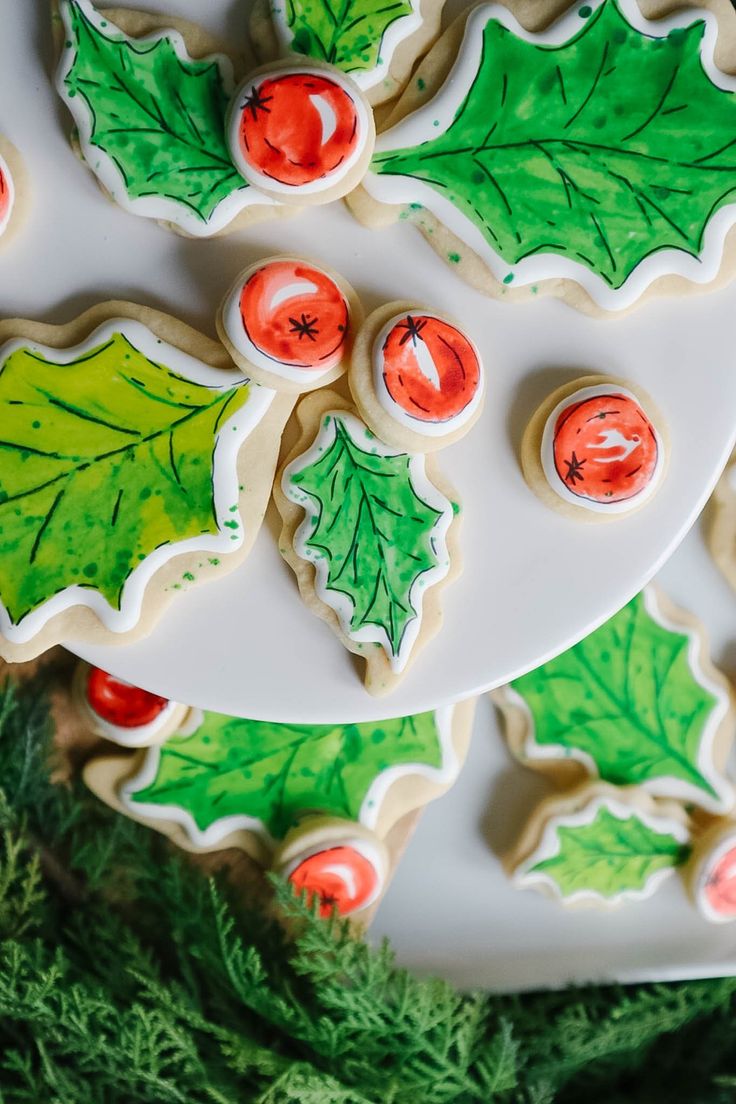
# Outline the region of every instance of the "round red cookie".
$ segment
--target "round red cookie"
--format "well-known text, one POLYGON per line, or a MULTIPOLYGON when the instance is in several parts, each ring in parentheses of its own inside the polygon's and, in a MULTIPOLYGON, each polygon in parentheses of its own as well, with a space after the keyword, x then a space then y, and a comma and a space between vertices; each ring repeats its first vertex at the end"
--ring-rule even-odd
POLYGON ((736 919, 736 839, 729 850, 719 856, 717 860, 707 874, 703 892, 712 911, 725 919, 736 919))
MULTIPOLYGON (((231 155, 239 171, 250 184, 287 201, 290 196, 297 200, 331 191, 324 201, 340 194, 339 187, 364 153, 373 133, 370 112, 356 87, 339 72, 306 67, 297 69, 276 68, 249 79, 238 89, 232 105, 228 130, 231 155)), ((353 186, 350 180, 344 190, 353 186)))
POLYGON ((554 410, 545 429, 543 448, 545 472, 554 490, 564 492, 584 505, 603 510, 609 505, 632 502, 647 493, 658 473, 661 461, 661 443, 655 428, 635 396, 612 385, 610 389, 605 387, 584 388, 574 393, 554 410))
POLYGON ((0 235, 4 232, 8 225, 11 217, 14 200, 14 186, 10 170, 4 159, 0 156, 0 235))
POLYGON ((153 724, 169 706, 169 700, 134 686, 96 667, 91 667, 87 678, 86 691, 87 703, 94 714, 109 725, 124 729, 136 729, 153 724))
POLYGON ((312 854, 300 861, 289 874, 288 879, 298 892, 305 892, 310 903, 316 896, 319 903, 320 916, 329 917, 335 908, 340 916, 346 916, 360 910, 374 900, 380 889, 380 877, 375 867, 368 857, 359 850, 348 845, 338 845, 312 854))
POLYGON ((425 312, 411 312, 391 319, 378 336, 374 348, 374 382, 379 400, 387 415, 418 432, 436 435, 454 432, 473 412, 482 391, 482 368, 479 354, 471 340, 454 324, 439 316, 425 312))

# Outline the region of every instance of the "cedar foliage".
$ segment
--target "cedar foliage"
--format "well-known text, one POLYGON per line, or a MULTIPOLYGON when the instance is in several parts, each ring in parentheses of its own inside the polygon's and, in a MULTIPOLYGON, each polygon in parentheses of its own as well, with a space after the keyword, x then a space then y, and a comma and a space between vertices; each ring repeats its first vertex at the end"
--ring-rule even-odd
POLYGON ((418 980, 395 966, 389 946, 371 950, 338 921, 321 921, 282 885, 273 884, 277 906, 288 922, 283 928, 263 912, 236 905, 224 883, 207 879, 159 836, 114 813, 90 796, 79 782, 58 786, 50 783, 51 723, 41 687, 0 689, 0 1104, 451 1104, 578 1104, 593 1098, 600 1104, 644 1104, 665 1099, 672 1104, 723 1104, 736 1098, 736 979, 623 989, 615 987, 504 997, 460 993, 440 980, 418 980))

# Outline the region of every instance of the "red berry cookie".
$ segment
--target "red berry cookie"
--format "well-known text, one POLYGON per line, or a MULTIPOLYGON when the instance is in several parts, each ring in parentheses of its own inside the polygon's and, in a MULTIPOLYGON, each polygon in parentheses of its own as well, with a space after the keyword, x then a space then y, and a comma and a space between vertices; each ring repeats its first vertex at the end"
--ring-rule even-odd
POLYGON ((162 741, 179 726, 188 712, 187 707, 133 685, 99 668, 82 663, 75 674, 74 697, 78 706, 96 734, 126 747, 141 747, 162 741))

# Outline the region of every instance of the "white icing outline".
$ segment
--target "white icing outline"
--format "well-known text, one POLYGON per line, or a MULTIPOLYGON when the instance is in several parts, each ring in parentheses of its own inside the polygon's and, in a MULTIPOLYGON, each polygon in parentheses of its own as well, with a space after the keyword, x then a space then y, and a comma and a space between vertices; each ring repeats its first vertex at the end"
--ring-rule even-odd
POLYGON ((628 389, 612 382, 580 388, 561 400, 548 416, 543 431, 540 449, 540 461, 548 484, 557 496, 565 502, 604 516, 628 513, 638 508, 654 494, 662 479, 666 465, 666 454, 664 442, 658 429, 639 397, 628 389), (657 459, 649 483, 636 494, 627 499, 609 503, 605 503, 574 494, 568 487, 557 471, 554 460, 554 438, 556 424, 563 412, 571 406, 589 399, 608 395, 622 395, 634 402, 646 417, 653 430, 657 447, 657 459))
POLYGON ((363 911, 375 902, 383 891, 388 873, 387 863, 381 848, 371 841, 360 837, 347 835, 343 838, 333 837, 312 844, 278 869, 278 873, 286 880, 304 862, 315 855, 342 847, 347 847, 360 853, 371 865, 376 875, 376 886, 365 902, 342 915, 350 915, 363 911))
POLYGON ((319 431, 312 445, 288 465, 282 476, 282 491, 287 499, 304 510, 306 516, 294 535, 294 549, 299 558, 313 565, 315 570, 314 588, 317 595, 337 616, 342 634, 358 643, 377 643, 383 648, 392 671, 399 674, 404 669, 421 630, 423 597, 425 591, 445 578, 450 569, 450 559, 447 547, 447 533, 454 517, 452 504, 426 476, 424 454, 412 454, 385 444, 371 434, 369 439, 371 451, 382 457, 409 455, 409 476, 415 492, 422 501, 440 514, 429 538, 439 563, 416 577, 409 594, 409 602, 416 613, 404 629, 397 656, 393 651, 387 632, 382 626, 365 625, 356 630, 350 628, 354 604, 347 594, 328 588, 329 558, 307 545, 319 521, 313 522, 311 516, 315 508, 315 498, 290 483, 293 476, 314 463, 330 448, 336 438, 335 420, 339 418, 357 449, 366 451, 359 440, 371 432, 360 419, 345 410, 332 410, 322 414, 319 431))
POLYGON ((110 633, 125 633, 134 628, 141 616, 146 586, 157 571, 176 556, 199 553, 234 552, 243 545, 244 529, 241 515, 231 512, 230 507, 240 500, 237 460, 240 447, 268 410, 276 392, 253 383, 238 371, 214 368, 158 338, 142 322, 116 317, 101 324, 82 342, 70 348, 60 349, 22 338, 12 339, 0 348, 0 376, 8 358, 18 350, 28 350, 60 366, 67 365, 104 344, 115 334, 120 334, 141 354, 186 380, 219 391, 229 390, 239 384, 248 384, 249 396, 246 405, 230 417, 219 429, 212 459, 214 510, 221 533, 185 539, 158 547, 130 573, 124 585, 119 610, 114 609, 97 590, 74 584, 50 598, 14 624, 0 598, 0 632, 10 643, 25 644, 38 634, 52 618, 78 605, 90 609, 110 633), (237 517, 240 523, 237 541, 231 540, 233 533, 223 524, 237 517))
MULTIPOLYGON (((421 0, 410 0, 412 11, 394 20, 386 29, 381 38, 377 63, 372 69, 340 69, 350 75, 351 79, 364 91, 371 89, 390 76, 390 68, 394 53, 400 44, 420 29, 424 21, 421 14, 421 0)), ((269 7, 273 26, 281 51, 293 52, 292 45, 295 36, 287 21, 285 6, 277 0, 271 0, 269 7)))
POLYGON ((4 216, 0 220, 0 237, 6 232, 14 212, 16 197, 15 181, 5 158, 0 153, 0 171, 5 181, 8 193, 8 206, 4 216))
POLYGON ((311 384, 333 370, 346 359, 351 332, 353 328, 353 312, 347 296, 331 274, 314 262, 284 256, 257 263, 239 274, 225 300, 222 309, 222 320, 226 335, 233 346, 248 362, 269 373, 303 385, 311 384), (245 329, 240 312, 240 298, 245 285, 259 270, 288 261, 314 269, 326 278, 336 288, 345 304, 348 326, 344 341, 335 355, 321 368, 302 368, 287 364, 270 357, 253 343, 245 329))
POLYGON ((455 432, 468 422, 475 414, 483 398, 485 391, 485 374, 483 362, 477 346, 467 334, 453 321, 439 313, 419 308, 415 311, 406 311, 393 317, 386 323, 373 343, 372 356, 372 370, 374 391, 381 407, 392 420, 413 431, 427 437, 439 438, 455 432), (453 417, 440 421, 428 421, 413 417, 394 400, 387 387, 384 376, 384 362, 383 347, 390 333, 398 323, 406 320, 407 315, 420 315, 435 319, 445 323, 462 335, 471 346, 477 358, 479 367, 479 382, 475 393, 466 406, 453 417))
MULTIPOLYGON (((701 734, 696 763, 697 769, 720 797, 711 799, 705 791, 686 781, 667 775, 632 784, 654 797, 675 799, 696 805, 712 813, 724 813, 731 809, 736 796, 733 787, 714 764, 714 746, 719 729, 731 707, 729 695, 722 685, 710 678, 701 666, 702 641, 699 633, 692 628, 667 617, 659 606, 656 587, 647 586, 642 593, 647 614, 663 629, 688 638, 687 655, 688 663, 693 679, 716 699, 701 734)), ((540 744, 536 742, 534 716, 524 697, 510 685, 505 688, 509 703, 522 711, 527 727, 522 753, 524 759, 531 761, 572 761, 580 763, 593 778, 600 778, 594 758, 580 749, 558 744, 540 744)))
MULTIPOLYGON (((118 796, 121 802, 132 815, 144 816, 149 819, 172 822, 184 829, 194 845, 203 848, 214 847, 232 833, 241 830, 250 831, 260 839, 269 850, 274 850, 278 843, 260 819, 244 814, 232 814, 214 821, 205 829, 200 829, 191 813, 181 806, 137 802, 133 800, 134 794, 152 785, 158 774, 163 745, 155 745, 146 749, 146 755, 139 771, 119 788, 118 796)), ((448 705, 433 711, 440 744, 441 766, 436 768, 420 763, 407 763, 388 767, 374 779, 362 802, 357 822, 371 831, 375 830, 383 803, 392 786, 403 777, 419 775, 438 785, 451 784, 456 779, 461 765, 454 746, 453 720, 455 705, 448 705)), ((193 708, 175 734, 179 737, 194 735, 204 722, 204 712, 193 708)), ((325 849, 323 844, 317 850, 325 849)))
MULTIPOLYGON (((275 205, 278 201, 249 187, 242 187, 220 202, 206 221, 188 209, 182 201, 156 196, 134 198, 128 195, 124 176, 110 155, 91 143, 95 115, 83 95, 70 96, 65 83, 76 58, 76 48, 65 46, 61 54, 56 77, 56 88, 69 110, 77 127, 80 146, 84 161, 116 204, 131 214, 175 225, 192 237, 206 238, 221 232, 246 208, 255 205, 275 205)), ((222 77, 225 94, 231 93, 234 87, 232 64, 226 56, 217 54, 195 59, 189 55, 182 35, 174 29, 164 29, 145 36, 135 37, 127 35, 102 13, 98 13, 89 0, 60 0, 59 9, 66 37, 72 40, 71 7, 75 4, 101 35, 111 41, 123 40, 137 47, 151 45, 164 38, 169 39, 179 60, 190 63, 216 63, 222 77)))
POLYGON ((693 881, 694 894, 696 906, 706 920, 712 923, 720 924, 736 921, 736 910, 732 913, 723 913, 713 908, 707 899, 706 888, 707 882, 712 870, 728 852, 736 848, 736 823, 709 851, 700 858, 693 881))
POLYGON ((513 872, 512 881, 516 889, 537 888, 549 889, 564 905, 593 904, 614 907, 624 901, 641 901, 651 896, 665 879, 674 874, 676 866, 662 867, 651 874, 642 889, 625 889, 609 898, 592 889, 577 890, 568 896, 563 895, 557 881, 544 871, 532 871, 532 867, 559 854, 561 847, 558 829, 583 827, 592 824, 601 808, 605 808, 618 820, 637 819, 653 832, 672 837, 681 845, 689 844, 691 838, 689 830, 678 821, 664 815, 655 815, 623 803, 608 795, 597 795, 582 808, 575 812, 552 815, 546 823, 540 841, 534 850, 513 872))
POLYGON ((332 68, 328 70, 306 63, 283 67, 275 67, 259 72, 255 78, 247 77, 237 88, 232 98, 226 122, 226 137, 231 157, 239 173, 254 187, 266 189, 270 192, 288 196, 316 195, 334 188, 340 184, 364 155, 371 133, 370 111, 360 94, 356 94, 354 83, 337 69, 332 68), (265 81, 296 74, 318 77, 336 84, 349 97, 355 108, 357 119, 357 141, 352 153, 333 170, 321 178, 298 185, 286 184, 255 169, 243 155, 240 143, 240 123, 244 109, 239 104, 246 90, 259 89, 265 81))
MULTIPOLYGON (((179 703, 169 699, 163 709, 152 721, 142 725, 128 727, 116 725, 102 717, 91 705, 88 692, 89 682, 92 671, 92 667, 86 672, 81 695, 84 709, 96 733, 122 747, 138 749, 149 745, 170 722, 172 714, 181 707, 179 703)), ((132 687, 135 685, 112 675, 118 683, 132 687)))
MULTIPOLYGON (((429 210, 450 232, 479 256, 498 282, 506 283, 511 276, 515 288, 552 279, 568 279, 580 284, 601 309, 613 311, 629 308, 658 277, 677 274, 698 285, 714 281, 720 269, 726 235, 736 221, 736 192, 732 203, 719 209, 706 225, 701 253, 696 258, 677 248, 659 250, 640 261, 621 287, 613 290, 601 277, 580 262, 553 253, 535 254, 511 266, 499 256, 475 224, 445 197, 429 185, 414 178, 378 174, 369 170, 361 184, 375 200, 392 205, 418 203, 429 210)), ((428 142, 448 130, 477 73, 481 57, 485 24, 493 18, 517 37, 537 46, 561 46, 582 30, 578 2, 543 32, 527 32, 502 3, 491 2, 471 11, 457 58, 441 87, 429 101, 376 138, 376 154, 428 142)), ((688 8, 653 22, 643 17, 635 0, 616 0, 620 12, 634 29, 650 37, 663 38, 673 29, 691 26, 694 16, 705 23, 700 56, 704 71, 713 84, 726 91, 736 92, 736 77, 718 70, 714 57, 719 24, 714 13, 705 9, 688 8)), ((605 0, 590 0, 589 6, 596 11, 605 0)))

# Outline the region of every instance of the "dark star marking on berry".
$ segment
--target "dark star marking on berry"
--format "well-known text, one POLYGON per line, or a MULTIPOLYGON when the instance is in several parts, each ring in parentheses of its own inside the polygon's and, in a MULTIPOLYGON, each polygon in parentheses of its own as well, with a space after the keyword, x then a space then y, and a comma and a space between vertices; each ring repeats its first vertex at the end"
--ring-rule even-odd
POLYGON ((565 481, 574 485, 576 481, 583 482, 585 477, 582 469, 586 462, 586 459, 579 460, 576 456, 574 450, 570 460, 564 461, 568 469, 565 475, 565 481))
POLYGON ((270 113, 271 109, 266 106, 273 98, 272 96, 263 97, 255 86, 253 86, 249 95, 246 96, 241 108, 242 111, 249 109, 255 122, 258 118, 258 112, 270 113))
POLYGON ((314 342, 319 332, 317 325, 318 317, 310 318, 303 312, 300 319, 290 318, 291 328, 290 332, 298 334, 299 342, 305 337, 314 342))

